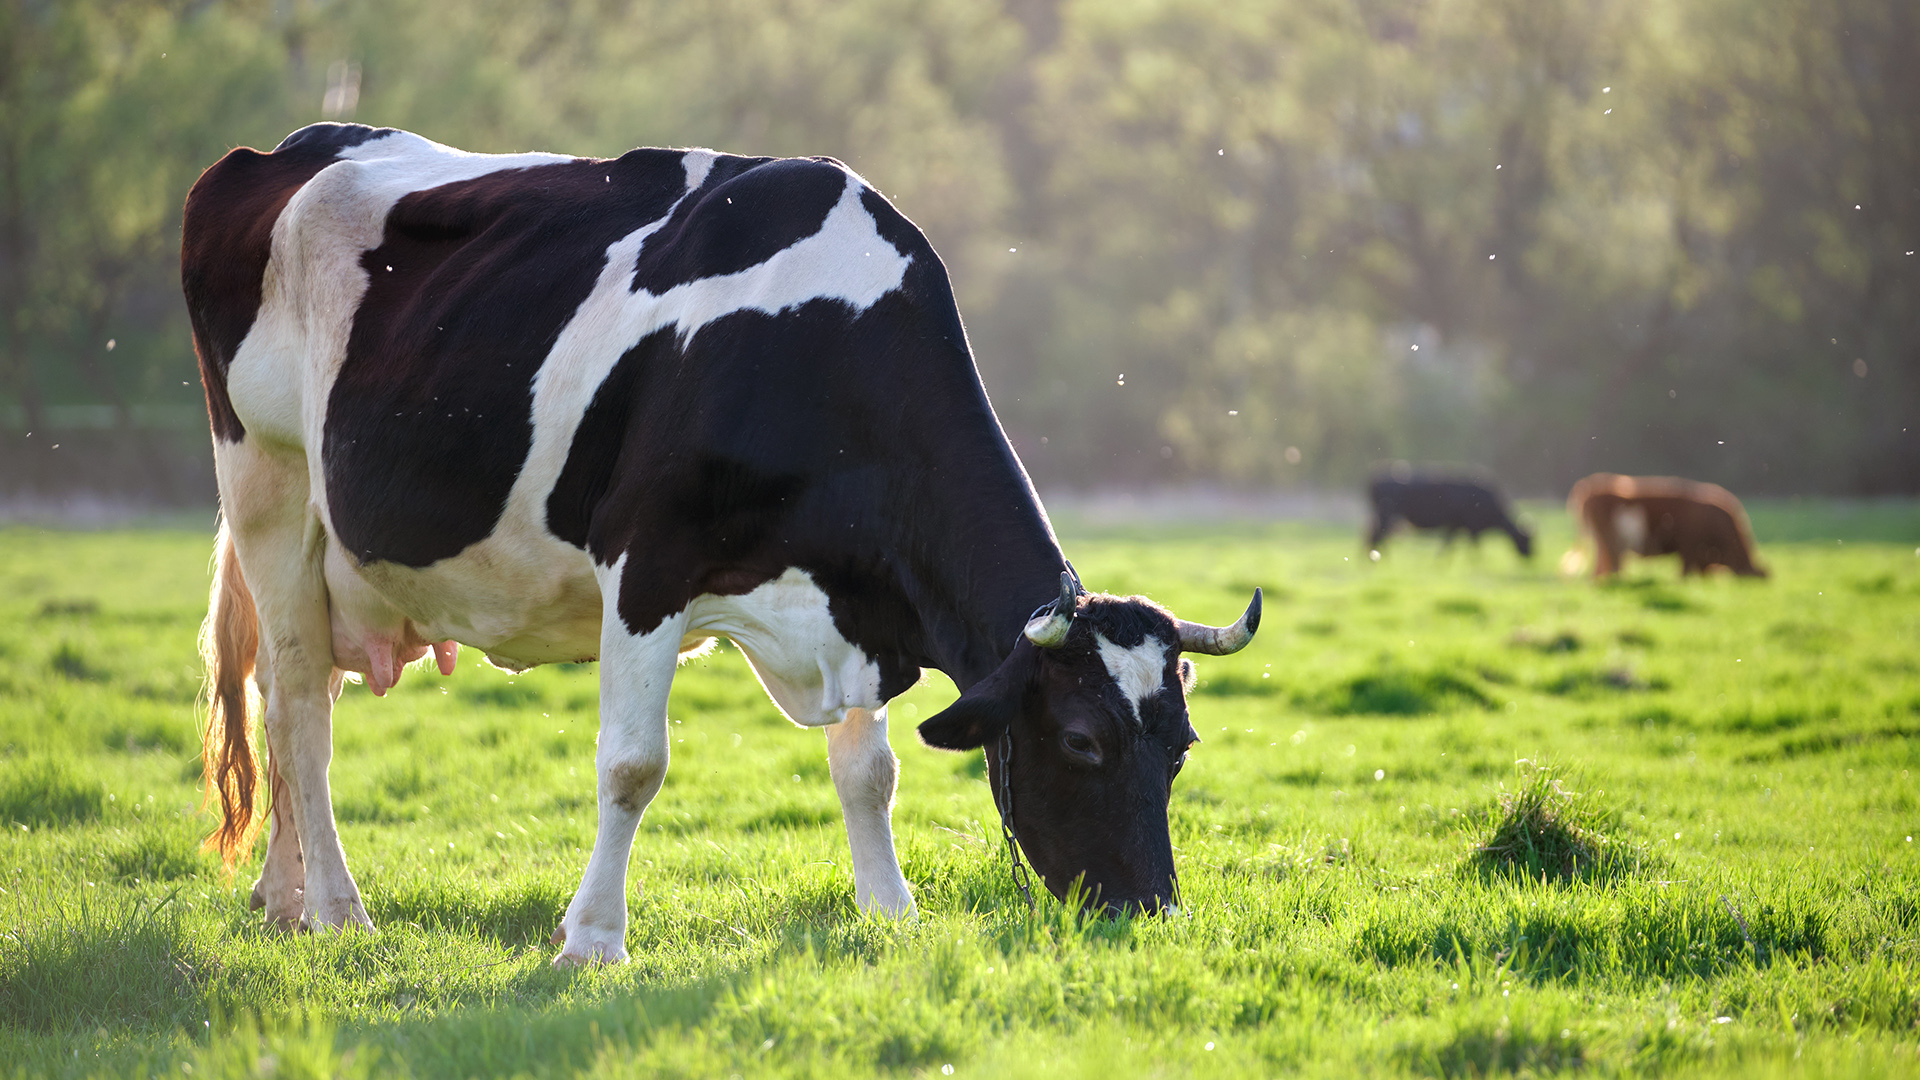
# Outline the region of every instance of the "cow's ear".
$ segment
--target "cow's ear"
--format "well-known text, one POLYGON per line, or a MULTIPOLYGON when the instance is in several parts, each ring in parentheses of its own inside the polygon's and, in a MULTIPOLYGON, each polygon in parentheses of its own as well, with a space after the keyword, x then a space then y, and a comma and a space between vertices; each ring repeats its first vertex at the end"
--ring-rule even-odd
POLYGON ((919 725, 918 734, 924 743, 935 748, 954 750, 972 750, 998 739, 1012 724, 1020 712, 1028 682, 1039 650, 1023 637, 1005 662, 992 674, 963 693, 951 706, 919 725))

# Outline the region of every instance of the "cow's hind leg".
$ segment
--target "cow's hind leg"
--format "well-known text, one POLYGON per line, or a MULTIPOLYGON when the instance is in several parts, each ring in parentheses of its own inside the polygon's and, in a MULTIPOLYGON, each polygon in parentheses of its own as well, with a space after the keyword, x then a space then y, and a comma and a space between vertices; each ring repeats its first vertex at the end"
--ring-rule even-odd
POLYGON ((296 929, 303 918, 304 872, 288 786, 279 769, 280 763, 274 755, 269 741, 270 824, 265 862, 251 893, 250 908, 264 911, 268 928, 296 929))
MULTIPOLYGON (((324 531, 307 506, 305 459, 264 451, 251 440, 215 448, 222 503, 259 616, 266 729, 276 779, 275 804, 289 811, 295 838, 301 870, 301 926, 372 929, 356 883, 348 870, 333 815, 327 778, 332 749, 331 711, 340 683, 332 663, 330 611, 323 573, 324 531)), ((278 866, 273 864, 271 845, 265 896, 270 921, 290 913, 287 891, 277 876, 286 874, 287 848, 283 842, 278 866)))
POLYGON ((645 809, 660 788, 668 766, 667 701, 687 619, 684 613, 669 617, 645 634, 631 634, 618 611, 620 573, 625 564, 624 558, 612 568, 597 567, 604 602, 601 650, 601 721, 596 760, 599 823, 595 844, 581 883, 551 941, 564 946, 554 966, 626 961, 626 882, 633 838, 645 809))
MULTIPOLYGON (((267 749, 270 795, 270 818, 267 849, 262 871, 253 888, 250 899, 250 908, 263 911, 269 929, 297 930, 303 923, 305 876, 296 811, 289 784, 281 772, 282 764, 268 738, 267 749)), ((336 670, 330 680, 329 697, 336 702, 342 688, 343 674, 336 670)), ((270 687, 270 667, 263 663, 260 668, 259 680, 264 687, 270 687)))
POLYGON ((890 819, 898 772, 897 760, 888 743, 885 708, 871 712, 858 708, 848 708, 845 721, 826 727, 830 772, 842 805, 853 863, 857 902, 862 909, 897 917, 912 915, 915 903, 898 863, 890 819))

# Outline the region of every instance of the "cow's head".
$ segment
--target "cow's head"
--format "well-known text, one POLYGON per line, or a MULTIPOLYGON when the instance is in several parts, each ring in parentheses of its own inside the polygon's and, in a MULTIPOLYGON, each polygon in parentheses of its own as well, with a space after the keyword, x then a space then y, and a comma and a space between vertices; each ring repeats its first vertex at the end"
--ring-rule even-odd
POLYGON ((1258 627, 1261 605, 1259 590, 1241 620, 1225 628, 1184 622, 1145 598, 1078 594, 1077 583, 1063 574, 1061 598, 1032 619, 1008 659, 990 676, 967 690, 952 706, 920 725, 919 734, 928 745, 955 750, 985 748, 990 786, 1001 809, 1010 785, 1013 827, 1028 858, 1054 896, 1065 899, 1077 881, 1089 905, 1106 910, 1158 911, 1173 904, 1176 877, 1167 821, 1171 785, 1198 735, 1190 724, 1185 696, 1193 681, 1193 667, 1182 651, 1222 655, 1244 648, 1258 627))

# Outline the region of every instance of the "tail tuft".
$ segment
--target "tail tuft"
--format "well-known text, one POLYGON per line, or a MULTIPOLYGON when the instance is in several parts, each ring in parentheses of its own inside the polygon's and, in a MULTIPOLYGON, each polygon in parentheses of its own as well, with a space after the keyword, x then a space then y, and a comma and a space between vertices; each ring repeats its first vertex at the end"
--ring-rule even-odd
POLYGON ((200 648, 206 671, 207 712, 203 732, 203 757, 206 786, 204 807, 219 816, 220 824, 204 843, 205 850, 217 851, 230 874, 238 861, 249 855, 264 818, 263 807, 255 804, 259 766, 253 732, 258 696, 252 679, 259 645, 257 610, 242 573, 229 529, 223 521, 216 541, 209 611, 201 631, 200 648))

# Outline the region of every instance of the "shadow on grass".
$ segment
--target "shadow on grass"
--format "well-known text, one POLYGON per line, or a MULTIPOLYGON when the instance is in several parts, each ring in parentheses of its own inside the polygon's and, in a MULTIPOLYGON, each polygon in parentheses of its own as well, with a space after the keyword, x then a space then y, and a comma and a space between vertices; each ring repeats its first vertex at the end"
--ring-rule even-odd
POLYGON ((39 758, 17 763, 0 774, 0 823, 23 824, 36 827, 78 824, 98 819, 105 808, 106 793, 99 781, 81 777, 64 761, 52 758, 39 758))
POLYGON ((123 882, 174 882, 211 872, 217 864, 201 847, 199 837, 189 821, 175 819, 147 824, 131 838, 106 852, 107 863, 116 879, 123 882))
POLYGON ((415 880, 369 892, 368 914, 376 924, 406 923, 428 931, 461 931, 493 940, 509 948, 528 946, 545 948, 571 897, 571 891, 553 881, 534 881, 491 890, 458 887, 448 882, 415 880))
POLYGON ((1334 715, 1422 715, 1465 708, 1493 709, 1495 703, 1480 686, 1463 676, 1444 670, 1417 671, 1384 665, 1375 671, 1352 678, 1308 697, 1302 704, 1319 712, 1334 715))

